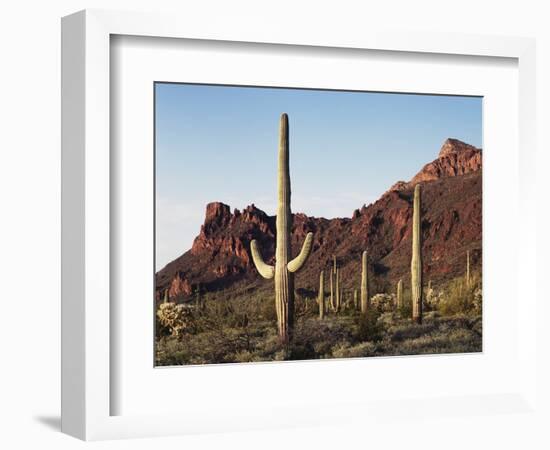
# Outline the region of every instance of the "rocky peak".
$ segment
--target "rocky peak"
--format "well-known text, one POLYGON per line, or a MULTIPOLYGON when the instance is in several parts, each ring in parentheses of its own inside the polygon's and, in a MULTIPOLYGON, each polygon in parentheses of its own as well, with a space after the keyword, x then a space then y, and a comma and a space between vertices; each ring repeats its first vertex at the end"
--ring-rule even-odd
POLYGON ((452 177, 462 175, 482 169, 482 159, 481 150, 473 146, 456 139, 449 138, 443 144, 441 148, 437 159, 425 165, 410 181, 407 185, 413 186, 419 183, 432 181, 447 177, 452 177))
POLYGON ((479 152, 479 149, 469 144, 467 144, 457 139, 451 138, 446 139, 441 148, 439 153, 438 158, 444 157, 454 153, 471 152, 479 152))
POLYGON ((222 202, 214 202, 206 204, 206 208, 205 219, 204 225, 206 226, 214 224, 220 226, 224 226, 230 221, 231 217, 230 207, 222 202))

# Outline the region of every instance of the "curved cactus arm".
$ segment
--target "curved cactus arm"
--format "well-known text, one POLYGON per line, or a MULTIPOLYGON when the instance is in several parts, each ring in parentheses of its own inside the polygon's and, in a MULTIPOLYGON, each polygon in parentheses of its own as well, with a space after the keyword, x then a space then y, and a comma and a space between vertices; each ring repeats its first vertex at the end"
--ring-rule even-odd
POLYGON ((294 273, 300 270, 303 266, 307 260, 311 253, 313 241, 313 233, 309 232, 307 235, 299 255, 288 263, 287 266, 289 272, 294 273))
POLYGON ((263 259, 258 248, 257 241, 252 239, 251 246, 251 250, 252 258, 256 267, 261 276, 267 279, 274 278, 275 270, 274 266, 266 264, 263 259))

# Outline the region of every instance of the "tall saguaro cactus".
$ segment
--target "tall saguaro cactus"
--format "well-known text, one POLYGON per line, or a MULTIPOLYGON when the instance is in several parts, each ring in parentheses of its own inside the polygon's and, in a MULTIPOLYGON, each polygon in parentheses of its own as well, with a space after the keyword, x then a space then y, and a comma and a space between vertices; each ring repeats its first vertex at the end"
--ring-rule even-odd
POLYGON ((290 238, 292 223, 291 204, 291 187, 289 169, 289 132, 288 116, 285 112, 280 119, 278 161, 278 201, 276 221, 276 243, 275 266, 266 264, 261 256, 256 240, 251 241, 251 250, 253 261, 260 275, 267 279, 275 278, 275 301, 278 323, 278 334, 282 343, 287 344, 291 337, 294 318, 294 274, 304 266, 311 252, 313 239, 313 234, 308 232, 301 250, 297 257, 289 261, 291 254, 291 247, 290 238))
POLYGON ((422 323, 422 265, 421 242, 421 197, 420 184, 416 184, 414 192, 413 215, 412 257, 411 258, 411 284, 412 306, 412 317, 415 322, 422 323))
POLYGON ((403 307, 403 283, 402 279, 400 279, 397 284, 397 291, 396 295, 397 299, 396 304, 397 302, 397 308, 399 309, 403 307))
POLYGON ((361 313, 366 314, 368 310, 369 296, 368 282, 367 263, 367 251, 364 251, 362 255, 362 260, 361 283, 361 313))
POLYGON ((322 319, 324 318, 325 309, 324 296, 324 271, 321 271, 320 275, 319 288, 319 295, 318 299, 319 309, 319 318, 322 319))

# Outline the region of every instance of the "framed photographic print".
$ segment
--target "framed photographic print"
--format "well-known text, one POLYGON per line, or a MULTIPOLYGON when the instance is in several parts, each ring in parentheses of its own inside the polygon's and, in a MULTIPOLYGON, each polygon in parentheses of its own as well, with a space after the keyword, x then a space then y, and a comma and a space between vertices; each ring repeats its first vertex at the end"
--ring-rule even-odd
POLYGON ((155 84, 156 358, 156 365, 206 364, 422 354, 481 352, 482 344, 482 97, 474 97, 163 83, 155 84))
POLYGON ((529 39, 436 34, 310 31, 228 26, 205 29, 191 19, 150 14, 85 11, 63 18, 63 340, 63 431, 86 440, 284 427, 400 421, 399 417, 490 416, 505 409, 520 415, 532 410, 536 391, 535 316, 536 293, 525 281, 533 270, 517 263, 536 248, 529 174, 533 166, 534 44, 529 39))

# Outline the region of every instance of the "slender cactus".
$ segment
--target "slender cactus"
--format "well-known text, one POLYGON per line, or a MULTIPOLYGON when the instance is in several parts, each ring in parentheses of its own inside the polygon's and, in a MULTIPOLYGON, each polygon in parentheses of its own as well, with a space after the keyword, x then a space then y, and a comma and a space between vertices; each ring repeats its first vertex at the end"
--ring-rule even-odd
POLYGON ((341 308, 341 299, 340 278, 340 269, 338 268, 336 269, 335 280, 336 301, 336 312, 339 312, 341 308))
POLYGON ((169 301, 168 289, 165 289, 164 294, 163 303, 168 303, 169 301))
POLYGON ((353 298, 354 311, 358 309, 358 293, 357 289, 354 289, 353 298))
POLYGON ((337 267, 336 257, 337 256, 333 255, 333 266, 331 270, 329 270, 330 280, 330 306, 332 310, 332 311, 336 311, 336 307, 337 303, 335 303, 336 297, 335 293, 334 292, 334 285, 335 281, 334 280, 336 275, 337 267))
POLYGON ((467 288, 469 288, 471 283, 470 270, 470 253, 471 252, 467 251, 466 274, 466 284, 467 288))
POLYGON ((251 241, 251 254, 256 267, 261 276, 267 279, 275 278, 275 301, 278 323, 278 333, 282 344, 288 344, 291 338, 294 319, 294 273, 298 272, 305 264, 312 250, 313 234, 308 233, 298 256, 289 262, 291 251, 290 237, 292 225, 292 217, 290 204, 291 200, 291 187, 289 169, 289 133, 288 114, 281 114, 280 123, 278 161, 278 203, 276 221, 276 251, 274 267, 265 263, 259 251, 256 240, 251 241))
POLYGON ((321 270, 319 284, 320 282, 319 289, 318 303, 319 305, 319 318, 323 320, 325 312, 324 307, 324 271, 322 271, 321 270))
POLYGON ((397 308, 400 309, 403 307, 403 282, 401 278, 397 284, 397 295, 396 293, 397 301, 397 308))
POLYGON ((367 314, 369 303, 368 275, 367 270, 367 251, 362 252, 362 260, 361 283, 361 314, 367 314))
POLYGON ((421 242, 421 197, 420 184, 416 184, 414 192, 413 215, 412 257, 411 258, 411 282, 412 304, 412 319, 418 323, 422 322, 422 265, 421 242))

